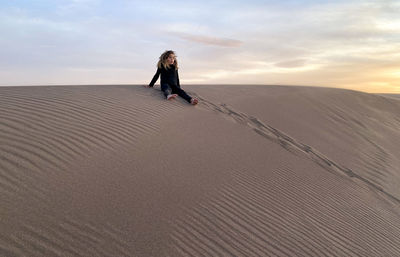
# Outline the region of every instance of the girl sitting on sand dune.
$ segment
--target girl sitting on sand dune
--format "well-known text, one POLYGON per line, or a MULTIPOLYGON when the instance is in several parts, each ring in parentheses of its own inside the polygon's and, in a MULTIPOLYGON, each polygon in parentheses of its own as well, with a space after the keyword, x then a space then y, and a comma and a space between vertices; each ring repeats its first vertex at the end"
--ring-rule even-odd
POLYGON ((193 105, 198 104, 198 99, 192 97, 187 94, 180 86, 178 71, 178 65, 175 53, 171 50, 167 50, 160 56, 158 61, 156 74, 154 76, 149 85, 145 87, 153 87, 161 73, 161 88, 167 100, 173 99, 178 95, 193 105))

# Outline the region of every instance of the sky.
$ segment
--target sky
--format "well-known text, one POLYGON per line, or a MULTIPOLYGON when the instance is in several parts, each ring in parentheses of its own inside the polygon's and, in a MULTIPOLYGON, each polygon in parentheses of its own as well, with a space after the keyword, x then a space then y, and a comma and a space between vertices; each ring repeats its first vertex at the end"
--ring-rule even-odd
POLYGON ((159 56, 166 50, 175 50, 178 60, 181 85, 188 84, 249 84, 321 86, 343 88, 375 93, 400 93, 400 0, 351 0, 343 1, 289 0, 285 1, 271 0, 202 0, 169 1, 95 0, 0 0, 0 86, 33 85, 124 84, 148 84, 155 73, 159 56))

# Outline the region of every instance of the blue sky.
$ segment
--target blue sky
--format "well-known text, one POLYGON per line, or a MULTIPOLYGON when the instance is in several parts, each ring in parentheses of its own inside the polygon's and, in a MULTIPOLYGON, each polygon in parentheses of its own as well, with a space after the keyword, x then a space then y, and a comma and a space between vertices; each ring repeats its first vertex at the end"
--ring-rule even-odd
POLYGON ((348 1, 217 1, 138 1, 66 0, 10 1, 0 0, 0 85, 89 84, 147 84, 153 76, 158 58, 164 50, 172 49, 176 51, 180 65, 180 79, 182 84, 207 84, 212 83, 306 85, 348 88, 369 92, 385 92, 400 93, 400 10, 400 1, 383 0, 371 1, 352 0, 348 1))

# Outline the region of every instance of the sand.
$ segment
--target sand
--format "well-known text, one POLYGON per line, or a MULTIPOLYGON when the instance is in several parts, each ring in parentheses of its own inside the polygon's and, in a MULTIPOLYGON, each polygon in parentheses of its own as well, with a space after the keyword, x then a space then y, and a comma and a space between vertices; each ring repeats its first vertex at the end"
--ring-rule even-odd
POLYGON ((201 100, 196 107, 179 98, 166 102, 158 87, 151 89, 136 85, 0 87, 0 256, 400 256, 400 101, 394 98, 348 90, 328 88, 247 85, 185 85, 184 89, 201 100))

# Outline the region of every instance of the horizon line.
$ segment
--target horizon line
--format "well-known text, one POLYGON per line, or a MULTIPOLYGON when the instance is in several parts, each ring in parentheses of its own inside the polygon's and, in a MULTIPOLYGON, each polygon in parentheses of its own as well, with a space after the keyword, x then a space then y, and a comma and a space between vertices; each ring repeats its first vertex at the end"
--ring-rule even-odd
MULTIPOLYGON (((338 87, 330 86, 305 85, 298 85, 276 84, 266 84, 250 83, 252 84, 246 83, 190 83, 185 83, 185 85, 192 86, 199 85, 197 86, 206 85, 217 85, 215 86, 223 85, 227 86, 231 85, 256 86, 275 86, 298 87, 303 87, 324 88, 339 89, 359 92, 373 94, 383 94, 400 95, 400 93, 386 92, 369 92, 357 90, 349 88, 338 87)), ((108 84, 44 84, 22 85, 0 85, 0 89, 2 87, 50 87, 55 86, 53 87, 64 86, 143 86, 148 84, 138 84, 124 83, 112 84, 106 83, 108 84)))

